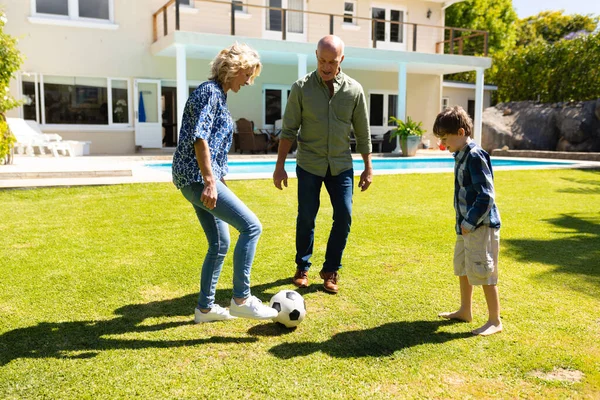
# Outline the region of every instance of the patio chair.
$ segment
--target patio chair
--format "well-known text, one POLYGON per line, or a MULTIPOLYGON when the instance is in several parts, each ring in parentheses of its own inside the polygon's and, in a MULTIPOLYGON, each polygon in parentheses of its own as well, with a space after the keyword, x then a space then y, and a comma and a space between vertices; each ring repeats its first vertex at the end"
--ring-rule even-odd
POLYGON ((41 129, 38 124, 35 120, 24 120, 28 125, 39 134, 43 135, 45 138, 51 142, 58 142, 63 143, 57 146, 59 147, 64 147, 64 149, 59 148, 58 150, 68 151, 71 157, 78 156, 89 155, 91 141, 63 140, 61 136, 55 133, 44 133, 41 129))
POLYGON ((267 153, 269 142, 269 135, 261 133, 258 134, 254 133, 254 123, 244 118, 241 118, 236 121, 237 133, 239 144, 240 154, 243 154, 243 151, 250 151, 250 153, 261 152, 267 153))
POLYGON ((65 156, 66 154, 73 155, 72 149, 70 144, 62 141, 61 137, 55 134, 47 135, 38 132, 29 125, 26 120, 19 118, 6 118, 7 122, 12 134, 16 137, 15 149, 18 154, 26 154, 32 156, 36 155, 34 150, 37 146, 40 155, 46 154, 46 148, 50 151, 54 157, 59 157, 58 151, 62 151, 65 156))

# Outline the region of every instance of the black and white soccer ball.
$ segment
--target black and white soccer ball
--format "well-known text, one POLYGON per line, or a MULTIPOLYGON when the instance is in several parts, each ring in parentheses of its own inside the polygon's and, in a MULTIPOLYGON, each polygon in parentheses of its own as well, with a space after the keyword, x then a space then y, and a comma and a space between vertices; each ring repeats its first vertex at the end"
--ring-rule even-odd
POLYGON ((298 292, 291 290, 281 290, 272 297, 270 301, 270 306, 278 311, 278 315, 273 320, 276 322, 280 323, 289 328, 296 327, 305 318, 306 312, 305 302, 302 296, 298 292))

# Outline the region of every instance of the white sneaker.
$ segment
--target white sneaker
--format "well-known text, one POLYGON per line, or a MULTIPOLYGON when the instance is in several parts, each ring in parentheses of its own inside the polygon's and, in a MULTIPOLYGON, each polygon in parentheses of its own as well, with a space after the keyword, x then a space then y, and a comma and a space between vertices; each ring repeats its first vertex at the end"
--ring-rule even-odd
POLYGON ((195 308, 195 323, 199 324, 200 323, 219 321, 227 320, 237 318, 229 314, 228 310, 216 304, 214 304, 212 308, 206 313, 201 312, 199 308, 195 308))
POLYGON ((278 314, 278 311, 271 307, 264 305, 261 300, 254 296, 251 296, 245 300, 245 304, 237 305, 234 299, 231 299, 230 310, 231 315, 233 316, 246 318, 260 320, 266 320, 275 318, 278 314))

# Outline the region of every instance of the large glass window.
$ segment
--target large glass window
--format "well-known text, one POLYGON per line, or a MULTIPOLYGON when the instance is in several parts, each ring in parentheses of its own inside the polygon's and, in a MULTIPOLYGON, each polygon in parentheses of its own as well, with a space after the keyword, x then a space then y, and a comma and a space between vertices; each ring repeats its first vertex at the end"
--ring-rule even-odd
POLYGON ((24 118, 47 124, 87 125, 131 124, 131 118, 129 83, 127 79, 53 76, 41 76, 36 91, 35 74, 32 76, 22 75, 23 110, 24 118), (39 108, 41 114, 38 114, 38 104, 42 104, 39 108), (43 102, 39 101, 43 98, 43 102))
POLYGON ((44 100, 45 122, 48 124, 108 124, 108 109, 106 79, 98 78, 81 78, 44 76, 44 100))

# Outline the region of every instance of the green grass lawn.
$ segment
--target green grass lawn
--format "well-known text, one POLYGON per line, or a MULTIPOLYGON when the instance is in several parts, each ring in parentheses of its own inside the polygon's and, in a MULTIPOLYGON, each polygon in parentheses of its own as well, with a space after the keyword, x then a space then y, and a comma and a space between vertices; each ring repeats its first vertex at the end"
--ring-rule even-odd
MULTIPOLYGON (((474 323, 454 323, 437 319, 437 312, 455 310, 459 302, 458 279, 453 276, 451 263, 454 242, 451 174, 377 175, 369 191, 354 195, 354 221, 345 255, 338 296, 323 293, 318 275, 331 222, 331 207, 324 191, 317 229, 310 288, 299 290, 307 302, 308 316, 296 330, 288 330, 273 323, 241 320, 199 325, 192 324, 201 264, 207 243, 191 207, 171 184, 154 184, 0 191, 0 398, 204 398, 208 399, 375 398, 600 398, 600 170, 497 171, 496 175, 497 200, 502 218, 499 291, 505 332, 489 337, 474 337, 468 332, 486 321, 486 308, 482 290, 474 290, 474 323)), ((230 186, 260 218, 264 227, 252 273, 252 292, 266 302, 281 289, 293 289, 296 180, 282 193, 269 180, 229 182, 230 186)), ((218 287, 217 302, 227 306, 231 295, 232 259, 230 250, 218 287)))

